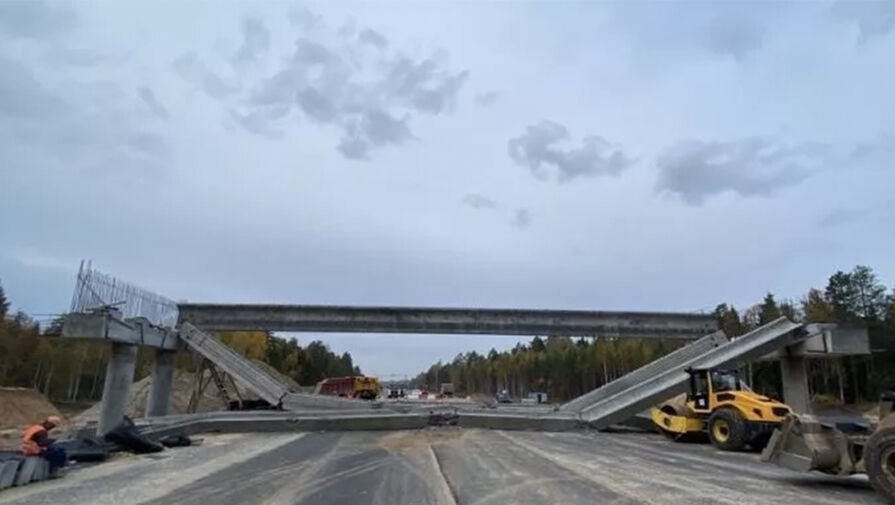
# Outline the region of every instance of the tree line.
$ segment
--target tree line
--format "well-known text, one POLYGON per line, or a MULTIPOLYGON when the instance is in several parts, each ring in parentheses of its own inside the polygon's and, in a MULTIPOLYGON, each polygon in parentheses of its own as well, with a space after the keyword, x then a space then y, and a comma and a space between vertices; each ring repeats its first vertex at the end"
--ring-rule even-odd
MULTIPOLYGON (((728 303, 720 303, 713 312, 721 329, 731 338, 740 336, 782 316, 796 322, 815 323, 833 323, 866 327, 869 335, 871 355, 809 360, 809 386, 816 400, 846 403, 875 401, 881 391, 895 387, 895 289, 889 291, 868 266, 857 266, 849 272, 838 271, 830 276, 824 289, 811 288, 800 300, 778 300, 771 292, 759 303, 740 311, 728 303)), ((448 363, 437 362, 414 379, 414 385, 436 391, 440 383, 451 382, 460 394, 492 394, 504 389, 517 398, 535 391, 546 391, 552 401, 564 401, 603 385, 683 345, 679 342, 653 339, 615 338, 571 338, 564 336, 534 337, 529 344, 518 344, 509 351, 499 352, 493 349, 485 356, 476 352, 461 353, 448 363)), ((742 372, 745 379, 758 391, 779 398, 783 395, 779 362, 756 362, 745 367, 742 372)))
MULTIPOLYGON (((61 323, 59 317, 44 329, 32 318, 23 312, 9 313, 11 304, 0 283, 0 386, 35 388, 56 403, 93 403, 101 398, 107 363, 110 352, 108 344, 102 342, 62 339, 54 336, 61 323)), ((303 348, 297 341, 276 336, 266 331, 239 331, 235 332, 220 332, 216 335, 226 344, 246 357, 265 362, 302 385, 311 386, 326 377, 362 374, 349 353, 338 355, 332 352, 326 344, 315 340, 303 348)), ((151 371, 154 353, 151 349, 139 348, 134 380, 145 378, 151 371)), ((200 362, 191 352, 178 353, 175 363, 176 368, 196 372, 200 362)))

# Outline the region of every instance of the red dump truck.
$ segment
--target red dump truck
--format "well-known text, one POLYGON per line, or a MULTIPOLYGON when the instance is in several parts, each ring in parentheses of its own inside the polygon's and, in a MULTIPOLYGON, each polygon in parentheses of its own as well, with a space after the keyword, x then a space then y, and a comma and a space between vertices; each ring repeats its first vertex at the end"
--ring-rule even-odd
POLYGON ((380 393, 380 385, 378 379, 374 377, 358 376, 349 376, 347 377, 333 377, 324 379, 317 383, 315 390, 315 394, 372 400, 378 397, 380 393))

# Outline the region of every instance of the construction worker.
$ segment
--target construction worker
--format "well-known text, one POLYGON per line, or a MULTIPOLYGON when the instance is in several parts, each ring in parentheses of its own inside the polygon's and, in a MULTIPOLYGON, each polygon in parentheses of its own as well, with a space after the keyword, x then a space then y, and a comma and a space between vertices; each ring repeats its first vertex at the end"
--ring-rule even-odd
POLYGON ((60 424, 60 418, 55 415, 50 415, 40 424, 32 425, 23 432, 21 451, 24 456, 40 456, 47 460, 50 466, 50 475, 56 475, 58 469, 65 465, 67 457, 64 448, 54 443, 56 440, 49 437, 49 431, 60 424))

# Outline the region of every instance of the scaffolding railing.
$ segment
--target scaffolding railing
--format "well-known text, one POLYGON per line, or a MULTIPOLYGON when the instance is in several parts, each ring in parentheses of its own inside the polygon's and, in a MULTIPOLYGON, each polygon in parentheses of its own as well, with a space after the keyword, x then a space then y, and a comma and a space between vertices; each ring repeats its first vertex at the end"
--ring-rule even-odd
POLYGON ((94 268, 92 262, 81 260, 70 308, 70 312, 86 312, 100 307, 113 306, 121 312, 124 317, 144 317, 157 326, 174 327, 178 317, 177 305, 174 301, 104 273, 94 268))

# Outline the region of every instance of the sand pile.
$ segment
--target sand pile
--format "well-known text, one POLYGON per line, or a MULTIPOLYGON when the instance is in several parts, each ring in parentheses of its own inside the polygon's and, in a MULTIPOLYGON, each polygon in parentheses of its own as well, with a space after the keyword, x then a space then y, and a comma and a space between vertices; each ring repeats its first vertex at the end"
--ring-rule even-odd
POLYGON ((36 390, 24 388, 0 387, 0 451, 18 451, 20 444, 21 431, 28 426, 42 421, 50 415, 56 415, 62 417, 54 405, 42 394, 36 390))
POLYGON ((0 387, 0 429, 18 429, 41 421, 50 415, 61 416, 55 406, 41 393, 33 389, 0 387))
MULTIPOLYGON (((169 407, 169 414, 179 414, 186 413, 194 387, 195 374, 191 372, 182 370, 174 370, 169 407)), ((133 418, 144 417, 151 382, 150 375, 134 383, 131 387, 127 405, 127 415, 133 418)), ((201 412, 225 409, 223 401, 218 395, 217 389, 212 381, 206 388, 199 402, 196 411, 201 412)), ((73 418, 72 422, 79 425, 97 421, 100 413, 100 402, 73 418)), ((244 390, 240 389, 241 395, 244 390)))

